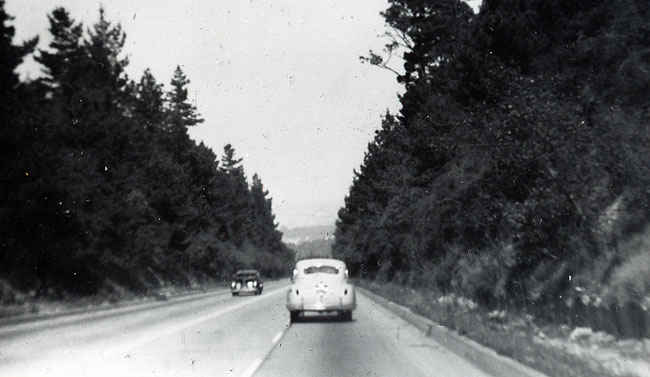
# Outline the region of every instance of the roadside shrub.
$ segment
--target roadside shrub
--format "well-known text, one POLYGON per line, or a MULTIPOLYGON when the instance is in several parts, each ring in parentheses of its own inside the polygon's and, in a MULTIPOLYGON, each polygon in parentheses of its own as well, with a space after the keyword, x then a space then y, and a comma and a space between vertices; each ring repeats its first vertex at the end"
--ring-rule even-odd
POLYGON ((618 267, 614 271, 606 297, 606 302, 615 303, 621 305, 631 302, 642 302, 644 298, 650 295, 650 249, 647 249, 632 257, 624 262, 618 267))

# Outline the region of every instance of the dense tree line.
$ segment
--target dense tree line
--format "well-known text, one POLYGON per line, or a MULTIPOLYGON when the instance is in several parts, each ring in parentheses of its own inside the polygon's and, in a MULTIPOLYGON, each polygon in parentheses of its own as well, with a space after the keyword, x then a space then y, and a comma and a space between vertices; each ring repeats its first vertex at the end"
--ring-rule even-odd
POLYGON ((98 21, 87 30, 63 8, 57 8, 48 15, 52 40, 48 48, 36 50, 37 38, 16 46, 10 17, 4 10, 4 1, 0 0, 0 87, 2 91, 0 135, 0 277, 21 289, 33 290, 40 294, 67 292, 86 294, 123 287, 138 290, 146 290, 165 283, 185 284, 204 278, 220 279, 230 275, 236 268, 253 267, 270 277, 285 274, 294 255, 283 243, 272 213, 272 202, 259 177, 254 174, 250 186, 240 159, 231 145, 226 145, 220 161, 211 149, 190 139, 186 129, 204 122, 188 98, 188 79, 180 66, 175 69, 168 92, 147 69, 136 82, 124 73, 128 62, 123 53, 125 35, 119 24, 111 23, 100 8, 98 21), (23 59, 33 54, 44 74, 37 80, 21 81, 16 72, 23 59))
POLYGON ((386 114, 367 152, 338 216, 334 254, 347 260, 354 274, 465 294, 487 305, 528 305, 553 303, 586 290, 606 296, 616 283, 627 287, 627 299, 640 300, 650 292, 647 268, 630 268, 633 258, 649 261, 647 248, 623 248, 626 238, 646 228, 650 215, 650 44, 649 3, 644 1, 484 0, 478 15, 460 0, 389 0, 390 7, 383 13, 391 38, 383 53, 372 52, 362 60, 397 73, 397 80, 405 86, 399 114, 386 114), (403 52, 403 71, 392 68, 388 57, 403 52), (626 268, 637 272, 627 275, 616 272, 626 268))

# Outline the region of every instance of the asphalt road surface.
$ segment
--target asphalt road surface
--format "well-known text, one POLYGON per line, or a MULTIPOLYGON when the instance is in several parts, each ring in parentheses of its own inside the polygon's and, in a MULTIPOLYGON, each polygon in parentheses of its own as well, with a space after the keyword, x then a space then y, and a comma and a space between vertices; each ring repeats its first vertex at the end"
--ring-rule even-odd
POLYGON ((290 326, 284 304, 287 282, 267 283, 262 296, 231 297, 228 291, 210 293, 187 300, 172 301, 164 305, 136 310, 125 309, 23 324, 0 328, 0 376, 222 376, 404 376, 481 377, 486 375, 394 315, 361 294, 357 294, 358 306, 352 322, 342 322, 332 317, 309 317, 290 326))

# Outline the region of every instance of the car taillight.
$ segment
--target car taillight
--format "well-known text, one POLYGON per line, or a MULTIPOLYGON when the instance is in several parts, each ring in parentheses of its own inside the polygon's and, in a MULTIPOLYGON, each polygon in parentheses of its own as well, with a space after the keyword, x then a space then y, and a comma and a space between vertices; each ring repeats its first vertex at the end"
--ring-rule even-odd
POLYGON ((231 281, 231 287, 234 288, 235 288, 236 284, 237 283, 233 281, 232 283, 231 281))
POLYGON ((252 287, 256 287, 257 285, 257 281, 253 281, 252 285, 254 286, 252 287))

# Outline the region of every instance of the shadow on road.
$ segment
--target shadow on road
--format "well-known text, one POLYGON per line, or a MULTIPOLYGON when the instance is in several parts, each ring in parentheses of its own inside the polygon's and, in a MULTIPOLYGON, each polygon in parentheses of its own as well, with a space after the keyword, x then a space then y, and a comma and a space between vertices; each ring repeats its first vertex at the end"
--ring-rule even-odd
POLYGON ((356 322, 354 318, 351 320, 347 320, 337 314, 318 314, 306 313, 299 317, 294 323, 333 323, 337 322, 344 323, 349 323, 356 322))

